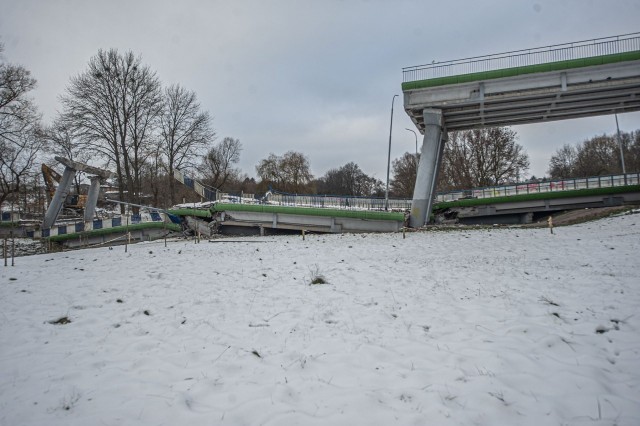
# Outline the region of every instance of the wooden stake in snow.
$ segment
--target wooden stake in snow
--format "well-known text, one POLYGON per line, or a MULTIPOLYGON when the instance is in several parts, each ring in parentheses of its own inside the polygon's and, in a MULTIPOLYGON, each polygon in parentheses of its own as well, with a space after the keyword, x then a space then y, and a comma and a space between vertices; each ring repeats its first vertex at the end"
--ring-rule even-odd
POLYGON ((304 242, 305 239, 305 231, 306 230, 302 229, 302 238, 304 242))

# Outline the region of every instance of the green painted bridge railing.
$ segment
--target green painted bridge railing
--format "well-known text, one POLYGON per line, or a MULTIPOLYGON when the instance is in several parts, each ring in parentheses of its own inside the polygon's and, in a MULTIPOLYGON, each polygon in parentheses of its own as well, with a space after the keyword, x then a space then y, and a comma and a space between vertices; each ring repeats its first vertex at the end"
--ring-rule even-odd
POLYGON ((640 33, 633 33, 624 35, 577 42, 468 58, 403 68, 403 90, 407 90, 505 77, 534 73, 544 72, 627 61, 640 59, 640 33))

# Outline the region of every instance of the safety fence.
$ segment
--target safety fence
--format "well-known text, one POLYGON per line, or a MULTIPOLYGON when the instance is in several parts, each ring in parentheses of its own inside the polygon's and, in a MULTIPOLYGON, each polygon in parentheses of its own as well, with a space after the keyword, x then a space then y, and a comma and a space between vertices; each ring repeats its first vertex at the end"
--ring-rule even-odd
POLYGON ((20 220, 21 216, 20 212, 16 211, 4 211, 2 212, 1 213, 1 221, 4 222, 16 222, 20 220))
POLYGON ((265 200, 267 204, 286 206, 309 207, 319 207, 361 210, 385 210, 386 205, 391 210, 405 210, 411 207, 411 199, 388 199, 388 205, 384 198, 357 197, 347 196, 317 195, 308 195, 286 194, 271 192, 266 195, 265 200))
POLYGON ((455 60, 408 67, 403 68, 403 82, 408 82, 460 75, 542 64, 580 59, 631 52, 640 51, 640 33, 632 33, 623 35, 541 47, 467 58, 455 60))
POLYGON ((174 170, 174 178, 200 195, 203 200, 206 201, 229 202, 234 203, 255 203, 255 195, 242 193, 236 194, 232 194, 220 191, 216 188, 205 185, 192 176, 189 176, 178 170, 174 170))
MULTIPOLYGON (((605 188, 626 186, 639 184, 640 173, 631 173, 624 175, 617 175, 599 176, 575 179, 570 179, 516 184, 473 189, 470 192, 470 198, 487 198, 513 196, 525 194, 553 192, 586 189, 605 188)), ((443 202, 448 201, 454 201, 458 199, 469 197, 469 192, 464 192, 439 194, 439 201, 443 202)))
POLYGON ((203 184, 198 181, 192 177, 190 177, 178 170, 174 170, 174 178, 186 186, 190 188, 200 195, 204 200, 209 201, 216 201, 219 194, 219 191, 215 188, 210 187, 203 184))
POLYGON ((76 222, 72 223, 55 225, 49 229, 43 229, 27 231, 27 237, 34 238, 45 238, 62 235, 73 234, 88 231, 113 228, 144 223, 169 221, 165 213, 154 211, 105 219, 101 219, 85 222, 76 222))

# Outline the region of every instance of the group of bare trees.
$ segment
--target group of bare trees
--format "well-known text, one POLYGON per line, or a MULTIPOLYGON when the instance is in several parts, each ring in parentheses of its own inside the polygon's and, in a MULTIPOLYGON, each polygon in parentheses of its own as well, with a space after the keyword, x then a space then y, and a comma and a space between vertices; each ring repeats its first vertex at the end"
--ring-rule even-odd
MULTIPOLYGON (((497 185, 518 181, 526 176, 529 165, 528 156, 521 145, 517 144, 517 134, 509 128, 503 127, 450 132, 448 136, 448 141, 444 145, 442 162, 438 177, 437 190, 442 191, 497 185)), ((392 194, 397 197, 407 198, 413 195, 420 154, 407 153, 393 162, 393 179, 390 184, 392 194)))
POLYGON ((40 121, 40 115, 29 94, 36 87, 36 81, 25 67, 5 62, 3 58, 3 45, 0 43, 0 206, 10 195, 19 193, 44 143, 40 121))
MULTIPOLYGON (((529 158, 522 146, 517 143, 517 134, 510 128, 498 127, 455 132, 450 133, 444 147, 442 163, 439 173, 438 190, 443 191, 504 184, 518 181, 526 177, 529 166, 529 158)), ((364 173, 355 162, 350 162, 339 168, 330 169, 323 177, 314 180, 309 171, 308 161, 302 153, 289 152, 281 157, 272 154, 260 162, 256 169, 262 185, 267 184, 286 192, 298 192, 361 196, 383 196, 383 182, 364 173)), ((407 153, 392 162, 393 177, 390 182, 391 196, 410 199, 413 195, 420 154, 407 153)))
POLYGON ((257 174, 261 181, 259 188, 261 190, 266 190, 269 186, 284 192, 295 193, 304 193, 309 191, 309 186, 313 178, 310 169, 309 160, 304 154, 293 151, 288 151, 284 155, 279 156, 272 153, 266 158, 260 161, 256 168, 257 174))
POLYGON ((384 195, 384 191, 383 182, 364 173, 357 164, 353 162, 349 162, 343 166, 328 170, 324 176, 316 181, 316 192, 326 194, 333 194, 353 196, 378 197, 384 195))
POLYGON ((496 127, 492 128, 476 129, 459 132, 451 132, 444 149, 442 169, 440 173, 439 188, 445 190, 490 186, 519 181, 526 176, 530 163, 527 155, 522 146, 517 143, 517 133, 508 127, 496 127))
POLYGON ((550 160, 548 172, 550 177, 554 179, 561 179, 573 177, 583 177, 616 174, 622 173, 622 165, 621 150, 627 171, 635 172, 640 170, 640 129, 629 133, 621 132, 619 143, 617 135, 605 135, 597 136, 583 142, 574 145, 566 144, 555 152, 550 160))
MULTIPOLYGON (((38 110, 29 96, 37 82, 24 67, 4 62, 0 44, 0 204, 13 194, 27 192, 25 178, 37 176, 34 165, 42 152, 115 170, 120 200, 164 206, 175 204, 181 189, 173 178, 175 171, 188 169, 196 172, 201 180, 216 190, 265 193, 270 188, 289 193, 317 193, 357 196, 383 196, 383 182, 364 173, 354 161, 332 169, 316 179, 311 173, 309 160, 303 153, 292 151, 279 155, 272 153, 255 166, 258 182, 237 168, 243 147, 238 139, 227 137, 216 143, 209 112, 203 111, 195 93, 177 84, 164 88, 155 72, 131 52, 121 53, 114 49, 98 51, 89 61, 86 69, 71 79, 61 99, 62 110, 50 126, 42 127, 38 110)), ((497 185, 517 181, 526 177, 530 160, 511 128, 498 127, 449 133, 443 152, 442 166, 439 174, 438 191, 497 185)), ((548 173, 554 178, 620 173, 620 150, 616 137, 603 134, 575 146, 565 145, 552 156, 548 173)), ((392 197, 412 197, 420 154, 407 153, 393 161, 392 197)), ((640 170, 640 131, 622 134, 621 144, 628 170, 640 170)), ((28 184, 37 187, 37 179, 28 184)), ((79 191, 80 179, 75 183, 79 191)))
MULTIPOLYGON (((172 179, 176 170, 190 170, 188 174, 199 173, 201 178, 216 188, 256 184, 236 168, 242 148, 239 139, 229 138, 216 142, 210 114, 202 109, 195 93, 177 84, 163 87, 156 73, 131 52, 122 53, 112 49, 100 51, 88 61, 87 68, 71 79, 60 99, 61 111, 49 126, 42 126, 37 108, 29 96, 37 83, 28 70, 21 66, 0 61, 0 204, 12 195, 26 193, 28 186, 37 192, 41 192, 40 168, 34 164, 41 161, 53 164, 52 157, 57 156, 114 170, 116 177, 114 183, 121 200, 137 204, 153 204, 159 206, 169 206, 179 201, 187 192, 172 179)), ((76 191, 80 191, 81 175, 76 176, 76 191)))
POLYGON ((374 197, 384 195, 383 184, 380 180, 365 174, 355 162, 349 162, 341 167, 330 169, 322 177, 316 178, 311 174, 309 160, 305 155, 299 152, 290 151, 280 156, 272 153, 266 158, 260 161, 256 168, 259 179, 256 189, 261 193, 271 189, 282 192, 304 194, 321 194, 374 197))
POLYGON ((215 136, 208 112, 202 111, 195 93, 177 85, 172 85, 163 90, 160 80, 154 71, 131 52, 121 53, 114 49, 100 52, 90 59, 86 70, 71 79, 61 100, 63 110, 52 127, 53 131, 67 136, 71 148, 68 153, 73 155, 73 151, 88 152, 102 161, 105 166, 115 168, 120 199, 135 203, 143 202, 143 177, 148 176, 151 187, 164 174, 169 175, 169 203, 175 203, 175 185, 171 177, 176 169, 195 165, 194 161, 202 155, 215 136))

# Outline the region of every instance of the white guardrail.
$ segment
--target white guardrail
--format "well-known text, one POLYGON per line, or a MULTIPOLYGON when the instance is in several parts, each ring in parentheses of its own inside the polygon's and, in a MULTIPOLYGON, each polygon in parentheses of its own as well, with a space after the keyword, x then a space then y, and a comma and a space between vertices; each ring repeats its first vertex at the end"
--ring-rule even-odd
POLYGON ((171 222, 163 212, 142 212, 139 214, 135 214, 112 218, 104 219, 98 219, 87 222, 79 222, 64 224, 57 224, 48 229, 40 229, 33 231, 28 231, 27 236, 33 238, 43 238, 68 234, 73 234, 85 231, 104 229, 150 222, 171 222))

